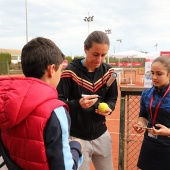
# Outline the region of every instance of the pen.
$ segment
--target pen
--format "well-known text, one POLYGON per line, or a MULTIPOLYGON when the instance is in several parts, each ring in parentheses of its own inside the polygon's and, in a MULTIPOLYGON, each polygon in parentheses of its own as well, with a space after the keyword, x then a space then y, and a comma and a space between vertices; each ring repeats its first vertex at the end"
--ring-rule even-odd
MULTIPOLYGON (((87 96, 91 96, 87 94, 82 94, 81 96, 83 97, 87 96)), ((98 98, 102 98, 102 97, 98 95, 98 98)), ((95 93, 94 95, 96 95, 95 93)))

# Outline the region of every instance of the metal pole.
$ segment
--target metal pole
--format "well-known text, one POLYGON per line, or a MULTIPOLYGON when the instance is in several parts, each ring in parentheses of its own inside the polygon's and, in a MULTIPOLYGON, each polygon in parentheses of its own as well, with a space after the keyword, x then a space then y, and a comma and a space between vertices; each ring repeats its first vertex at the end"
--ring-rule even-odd
MULTIPOLYGON (((108 36, 109 38, 109 34, 113 33, 111 31, 111 29, 107 29, 106 31, 105 29, 105 32, 108 36)), ((109 52, 107 55, 107 62, 109 65, 109 52)))
POLYGON ((132 67, 133 61, 133 57, 132 55, 131 62, 131 82, 130 82, 132 85, 132 67))
POLYGON ((89 34, 89 20, 88 22, 88 36, 89 34))
POLYGON ((89 34, 89 21, 90 23, 89 16, 89 11, 88 14, 88 36, 89 34))
POLYGON ((119 132, 120 136, 119 134, 119 157, 118 170, 124 170, 124 146, 125 130, 125 99, 126 101, 125 96, 121 91, 121 100, 120 115, 120 126, 119 130, 120 128, 119 132))
POLYGON ((85 20, 83 21, 88 22, 88 36, 90 32, 90 26, 89 22, 92 22, 94 17, 95 16, 89 16, 89 12, 88 11, 88 16, 83 19, 85 20))
POLYGON ((133 57, 136 55, 132 55, 131 58, 131 73, 130 80, 130 84, 126 84, 128 85, 136 85, 134 84, 133 84, 132 79, 132 69, 133 61, 133 57))
POLYGON ((25 6, 26 18, 26 44, 28 41, 28 28, 27 15, 27 0, 25 0, 25 6))
POLYGON ((156 52, 157 50, 157 48, 158 44, 156 44, 155 46, 156 48, 156 52))
MULTIPOLYGON (((120 42, 121 44, 122 40, 123 39, 117 39, 116 41, 120 42)), ((118 58, 118 64, 120 68, 120 58, 118 58)), ((121 50, 119 49, 118 47, 119 51, 121 50)))

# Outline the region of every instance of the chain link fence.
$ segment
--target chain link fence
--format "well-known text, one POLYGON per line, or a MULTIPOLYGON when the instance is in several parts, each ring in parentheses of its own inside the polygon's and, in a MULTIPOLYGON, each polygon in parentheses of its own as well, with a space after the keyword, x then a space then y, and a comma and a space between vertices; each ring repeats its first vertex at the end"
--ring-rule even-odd
POLYGON ((120 115, 120 129, 119 148, 119 170, 138 170, 137 166, 137 162, 143 138, 143 132, 142 134, 138 134, 134 131, 133 126, 138 117, 140 106, 140 99, 142 91, 147 88, 141 87, 120 87, 121 95, 120 115))

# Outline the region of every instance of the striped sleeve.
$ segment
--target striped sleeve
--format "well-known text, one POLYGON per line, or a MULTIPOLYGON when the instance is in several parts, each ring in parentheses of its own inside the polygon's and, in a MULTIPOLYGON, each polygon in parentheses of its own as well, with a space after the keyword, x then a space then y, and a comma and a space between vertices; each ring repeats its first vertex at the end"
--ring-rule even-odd
POLYGON ((82 155, 78 156, 81 151, 81 147, 79 143, 75 141, 75 145, 77 145, 76 149, 70 147, 68 140, 69 136, 70 120, 70 118, 64 107, 60 107, 55 109, 50 118, 47 124, 44 135, 46 148, 47 157, 50 167, 50 169, 71 170, 72 169, 76 170, 78 168, 79 160, 81 156, 82 155))

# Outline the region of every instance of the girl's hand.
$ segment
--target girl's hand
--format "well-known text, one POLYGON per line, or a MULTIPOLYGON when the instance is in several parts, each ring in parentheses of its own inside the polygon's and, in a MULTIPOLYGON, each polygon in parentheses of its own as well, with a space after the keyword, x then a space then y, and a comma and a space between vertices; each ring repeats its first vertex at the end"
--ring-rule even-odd
POLYGON ((159 128, 160 129, 156 129, 154 126, 152 130, 148 130, 148 132, 149 132, 153 135, 167 136, 170 136, 170 129, 165 126, 161 124, 156 124, 155 126, 159 128))
POLYGON ((145 129, 143 127, 147 126, 143 123, 139 121, 137 122, 133 125, 134 130, 138 133, 140 133, 144 132, 145 129))

